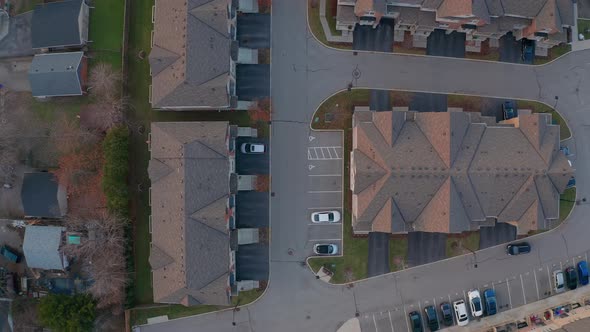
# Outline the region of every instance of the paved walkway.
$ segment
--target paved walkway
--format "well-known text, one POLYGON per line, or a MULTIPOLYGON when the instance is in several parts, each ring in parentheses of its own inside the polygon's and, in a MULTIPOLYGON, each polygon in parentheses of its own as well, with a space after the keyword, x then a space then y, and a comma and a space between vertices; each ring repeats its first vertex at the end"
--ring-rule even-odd
POLYGON ((329 42, 348 43, 352 43, 353 40, 352 33, 347 36, 337 36, 333 35, 330 28, 326 18, 326 0, 320 0, 320 9, 319 7, 320 15, 320 21, 326 38, 329 42))

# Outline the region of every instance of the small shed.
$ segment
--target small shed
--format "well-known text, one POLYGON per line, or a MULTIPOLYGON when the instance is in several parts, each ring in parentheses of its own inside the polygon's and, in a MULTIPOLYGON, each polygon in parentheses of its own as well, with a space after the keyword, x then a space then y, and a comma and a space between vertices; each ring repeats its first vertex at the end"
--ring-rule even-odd
POLYGON ((54 174, 46 172, 33 172, 29 173, 25 173, 21 192, 21 196, 25 217, 34 218, 61 218, 66 214, 67 208, 67 200, 65 188, 60 186, 54 174))
POLYGON ((29 268, 34 268, 48 270, 63 270, 68 267, 68 261, 61 251, 63 240, 64 227, 50 226, 43 226, 27 225, 25 231, 25 235, 23 245, 23 249, 26 263, 29 268))

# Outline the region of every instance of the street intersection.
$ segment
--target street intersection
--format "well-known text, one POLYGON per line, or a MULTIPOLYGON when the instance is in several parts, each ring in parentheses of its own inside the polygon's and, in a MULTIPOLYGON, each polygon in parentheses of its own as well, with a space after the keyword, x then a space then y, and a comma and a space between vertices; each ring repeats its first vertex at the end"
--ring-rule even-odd
POLYGON ((209 332, 240 331, 335 331, 349 319, 358 316, 365 331, 407 331, 406 313, 434 303, 462 298, 469 289, 496 288, 501 312, 549 296, 548 275, 553 269, 569 266, 580 259, 586 259, 590 249, 589 207, 585 201, 576 206, 565 223, 554 230, 529 238, 534 252, 528 255, 512 257, 506 255, 503 246, 492 247, 478 252, 364 280, 348 285, 332 285, 316 279, 304 263, 309 254, 312 235, 331 237, 330 231, 313 234, 308 217, 314 207, 339 207, 328 192, 343 191, 340 180, 311 180, 313 174, 330 175, 328 155, 342 157, 333 138, 320 138, 308 128, 314 112, 324 99, 352 84, 354 88, 393 89, 424 92, 466 94, 494 97, 537 100, 556 108, 567 121, 574 137, 567 144, 576 148, 575 162, 578 200, 587 197, 590 186, 590 144, 590 107, 590 51, 576 51, 544 66, 532 66, 449 58, 334 50, 321 45, 309 32, 307 26, 307 0, 274 0, 272 12, 272 53, 271 90, 273 105, 271 168, 272 180, 271 214, 270 279, 266 292, 259 300, 241 308, 179 319, 157 324, 141 326, 140 331, 205 331, 209 332), (317 138, 310 143, 310 135, 317 138))

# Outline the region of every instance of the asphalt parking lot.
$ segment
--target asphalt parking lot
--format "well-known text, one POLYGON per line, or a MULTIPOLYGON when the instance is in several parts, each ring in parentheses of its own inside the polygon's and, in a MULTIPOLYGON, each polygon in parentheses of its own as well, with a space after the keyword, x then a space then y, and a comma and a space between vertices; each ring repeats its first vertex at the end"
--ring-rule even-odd
POLYGON ((236 173, 242 175, 264 175, 269 173, 269 148, 268 139, 244 137, 238 137, 236 140, 236 173), (241 152, 241 146, 245 143, 264 143, 266 148, 264 154, 245 154, 241 152))
POLYGON ((320 243, 332 243, 339 245, 339 252, 342 253, 342 222, 316 224, 312 223, 310 217, 313 212, 335 210, 342 213, 343 195, 343 158, 342 133, 338 131, 311 131, 309 137, 309 141, 307 153, 308 167, 308 178, 307 195, 308 219, 304 220, 308 225, 306 250, 313 256, 313 245, 320 243))
MULTIPOLYGON (((467 292, 477 288, 482 295, 485 289, 495 289, 499 313, 504 311, 533 302, 542 300, 554 295, 552 280, 552 272, 557 269, 564 270, 569 266, 574 266, 581 260, 588 260, 589 251, 563 261, 549 261, 542 264, 535 269, 500 280, 490 280, 486 283, 463 289, 448 289, 448 294, 442 297, 428 298, 416 301, 410 301, 403 306, 389 308, 385 311, 362 313, 359 318, 362 332, 400 332, 411 331, 408 319, 408 314, 413 311, 417 311, 423 316, 423 308, 430 305, 437 307, 444 302, 451 303, 460 299, 467 301, 467 292)), ((590 286, 578 286, 582 287, 590 287, 590 286)), ((440 319, 440 310, 438 314, 440 319)))

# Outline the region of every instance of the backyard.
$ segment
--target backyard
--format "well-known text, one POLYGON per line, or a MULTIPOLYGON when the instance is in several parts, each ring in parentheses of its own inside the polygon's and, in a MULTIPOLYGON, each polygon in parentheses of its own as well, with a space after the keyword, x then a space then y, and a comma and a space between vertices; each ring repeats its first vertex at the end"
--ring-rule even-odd
POLYGON ((124 28, 124 21, 125 1, 117 0, 100 0, 95 3, 90 11, 89 34, 91 52, 90 57, 92 59, 91 64, 99 62, 105 62, 110 64, 116 69, 120 69, 122 65, 122 51, 124 28))
MULTIPOLYGON (((583 35, 585 40, 586 40, 590 39, 590 20, 588 19, 579 19, 577 20, 578 28, 578 33, 583 35)), ((578 38, 578 36, 573 36, 573 38, 578 38)))

